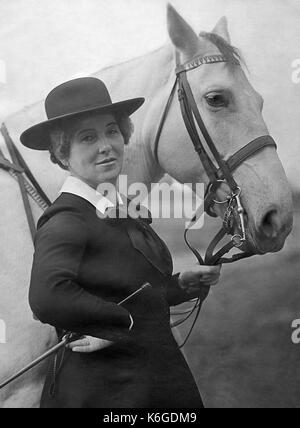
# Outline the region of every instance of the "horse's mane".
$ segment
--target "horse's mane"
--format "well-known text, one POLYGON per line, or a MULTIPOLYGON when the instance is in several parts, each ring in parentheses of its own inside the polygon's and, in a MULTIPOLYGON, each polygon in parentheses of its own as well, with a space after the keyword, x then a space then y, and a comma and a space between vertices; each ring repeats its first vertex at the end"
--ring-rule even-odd
MULTIPOLYGON (((200 35, 202 37, 213 44, 218 48, 222 55, 226 56, 230 64, 236 64, 236 61, 245 63, 242 55, 238 48, 234 47, 229 43, 222 37, 214 33, 210 32, 201 32, 200 35)), ((166 44, 152 51, 116 64, 111 64, 93 73, 94 75, 100 72, 98 71, 104 72, 114 68, 114 67, 129 64, 135 61, 137 61, 151 54, 155 54, 157 52, 161 51, 166 48, 166 44)))

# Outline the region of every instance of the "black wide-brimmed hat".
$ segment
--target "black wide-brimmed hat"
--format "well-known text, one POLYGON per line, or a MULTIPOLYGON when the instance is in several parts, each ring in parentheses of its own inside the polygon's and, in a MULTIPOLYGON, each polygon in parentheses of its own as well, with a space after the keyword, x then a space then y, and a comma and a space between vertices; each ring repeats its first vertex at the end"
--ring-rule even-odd
POLYGON ((37 124, 31 127, 22 133, 20 139, 23 145, 29 148, 37 150, 48 150, 50 143, 50 133, 56 125, 64 119, 75 118, 81 115, 93 112, 106 113, 123 113, 129 116, 139 109, 144 102, 144 98, 136 98, 114 103, 112 101, 109 93, 104 83, 99 79, 92 77, 85 77, 72 80, 62 84, 53 89, 48 95, 45 101, 45 108, 48 120, 37 124))

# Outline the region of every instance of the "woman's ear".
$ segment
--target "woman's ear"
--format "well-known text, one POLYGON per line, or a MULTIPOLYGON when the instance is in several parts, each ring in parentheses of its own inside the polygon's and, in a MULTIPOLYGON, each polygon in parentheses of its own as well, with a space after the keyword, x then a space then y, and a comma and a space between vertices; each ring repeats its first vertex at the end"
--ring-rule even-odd
POLYGON ((62 168, 69 171, 70 170, 70 166, 69 161, 67 158, 63 158, 57 153, 55 153, 55 157, 58 162, 56 163, 59 163, 62 168))

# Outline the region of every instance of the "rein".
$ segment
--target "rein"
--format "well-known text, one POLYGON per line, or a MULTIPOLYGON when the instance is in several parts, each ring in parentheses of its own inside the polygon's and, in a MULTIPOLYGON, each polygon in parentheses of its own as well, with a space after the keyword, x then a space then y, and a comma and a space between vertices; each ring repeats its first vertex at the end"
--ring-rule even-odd
MULTIPOLYGON (((205 125, 195 100, 192 90, 188 81, 187 73, 201 66, 219 63, 230 63, 229 59, 223 55, 198 56, 181 65, 179 61, 179 54, 176 52, 176 79, 162 115, 154 142, 153 154, 156 161, 159 165, 158 150, 160 138, 177 89, 182 118, 191 140, 207 175, 209 180, 205 195, 204 206, 205 212, 212 217, 217 217, 212 209, 215 204, 227 205, 221 229, 212 240, 208 247, 204 259, 200 254, 189 242, 187 236, 190 226, 185 229, 184 236, 185 242, 196 258, 200 265, 215 265, 235 262, 239 260, 253 256, 254 252, 242 252, 229 257, 223 257, 234 248, 240 248, 247 242, 245 222, 245 211, 243 207, 241 198, 242 190, 233 177, 233 172, 247 159, 266 147, 272 147, 277 148, 276 144, 272 137, 268 135, 262 136, 252 141, 238 151, 227 160, 222 158, 205 125), (224 201, 218 201, 216 195, 219 188, 224 182, 229 187, 229 193, 224 201), (217 247, 226 235, 231 235, 231 240, 215 253, 217 247), (238 225, 238 233, 235 232, 235 225, 238 225), (208 148, 212 156, 208 155, 206 148, 208 148), (196 124, 201 132, 200 137, 196 124)), ((202 305, 210 290, 209 286, 202 287, 201 296, 197 299, 193 310, 174 314, 179 315, 189 313, 189 316, 172 324, 172 328, 185 322, 197 309, 196 317, 188 336, 182 346, 185 344, 194 326, 201 309, 202 305)), ((233 64, 240 67, 240 62, 236 59, 233 64)), ((191 221, 192 224, 196 219, 196 214, 191 221)))

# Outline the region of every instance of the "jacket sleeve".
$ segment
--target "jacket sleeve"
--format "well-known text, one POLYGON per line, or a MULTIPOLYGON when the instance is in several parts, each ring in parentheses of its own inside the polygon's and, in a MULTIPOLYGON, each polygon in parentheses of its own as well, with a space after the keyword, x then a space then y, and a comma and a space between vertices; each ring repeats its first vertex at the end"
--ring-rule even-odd
POLYGON ((169 305, 170 306, 175 306, 181 304, 190 300, 194 298, 194 297, 185 292, 179 285, 178 282, 179 277, 180 273, 176 273, 178 274, 173 275, 167 283, 165 293, 166 291, 166 298, 169 305))
POLYGON ((64 212, 54 216, 38 230, 35 240, 35 250, 32 269, 29 296, 29 302, 32 310, 39 320, 60 329, 113 341, 117 341, 127 337, 130 333, 131 319, 129 312, 124 308, 115 303, 106 301, 90 293, 80 286, 77 279, 79 269, 87 241, 87 230, 80 213, 64 212))

